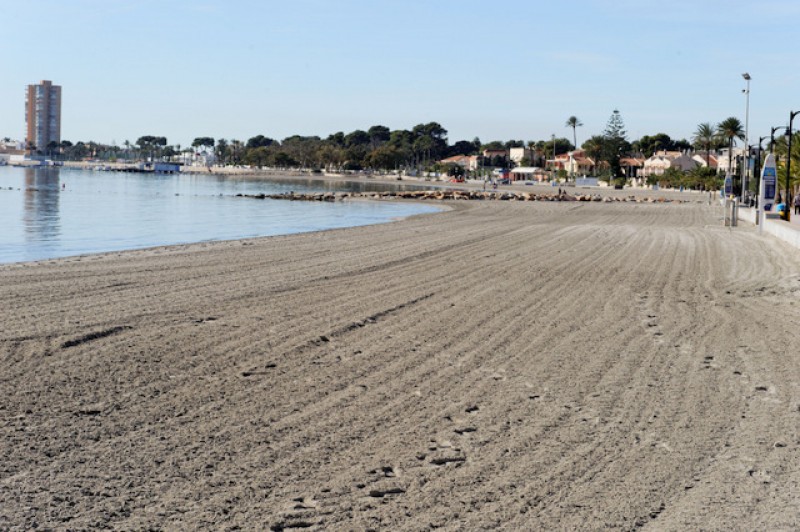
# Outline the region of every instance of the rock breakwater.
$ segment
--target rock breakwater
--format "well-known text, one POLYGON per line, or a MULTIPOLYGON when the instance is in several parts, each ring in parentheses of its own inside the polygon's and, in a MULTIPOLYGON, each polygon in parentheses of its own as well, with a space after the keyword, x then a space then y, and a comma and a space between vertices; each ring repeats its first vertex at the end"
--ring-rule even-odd
POLYGON ((553 194, 507 191, 481 191, 463 190, 434 189, 430 190, 370 192, 336 192, 298 193, 292 192, 277 194, 236 194, 236 196, 257 199, 269 199, 299 201, 320 201, 331 202, 340 201, 351 198, 380 199, 438 200, 509 201, 600 202, 611 203, 623 202, 646 203, 689 203, 693 200, 675 200, 662 197, 612 196, 602 196, 598 194, 580 194, 572 195, 567 193, 553 194))

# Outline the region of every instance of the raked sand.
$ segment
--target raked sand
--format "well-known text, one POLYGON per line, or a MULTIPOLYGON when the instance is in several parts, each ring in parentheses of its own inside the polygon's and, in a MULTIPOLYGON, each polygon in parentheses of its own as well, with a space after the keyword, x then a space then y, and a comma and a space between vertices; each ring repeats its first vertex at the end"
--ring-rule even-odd
POLYGON ((719 212, 705 204, 537 203, 463 202, 447 212, 382 225, 291 236, 189 245, 0 267, 0 528, 76 529, 287 529, 303 527, 332 530, 506 529, 511 530, 595 529, 716 530, 797 529, 800 515, 800 252, 746 227, 723 229, 719 212))

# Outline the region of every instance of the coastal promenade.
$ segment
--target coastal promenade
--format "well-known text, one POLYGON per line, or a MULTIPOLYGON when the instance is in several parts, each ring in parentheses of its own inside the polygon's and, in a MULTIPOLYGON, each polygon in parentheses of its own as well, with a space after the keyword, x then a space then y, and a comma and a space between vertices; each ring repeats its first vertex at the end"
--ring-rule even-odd
POLYGON ((743 224, 734 230, 722 227, 719 209, 704 202, 677 203, 452 201, 450 210, 387 224, 288 236, 204 243, 0 266, 0 449, 0 529, 121 529, 402 529, 597 529, 722 530, 798 528, 800 370, 795 327, 800 321, 800 251, 743 224))

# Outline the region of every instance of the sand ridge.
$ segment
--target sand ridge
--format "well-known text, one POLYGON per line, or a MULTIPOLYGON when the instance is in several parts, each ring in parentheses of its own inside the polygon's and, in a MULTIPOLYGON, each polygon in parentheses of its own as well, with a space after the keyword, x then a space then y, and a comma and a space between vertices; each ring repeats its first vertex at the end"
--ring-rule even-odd
POLYGON ((324 529, 627 529, 650 526, 658 530, 788 528, 798 527, 800 367, 796 351, 800 253, 748 228, 723 229, 716 209, 704 204, 583 204, 454 202, 452 210, 388 224, 290 236, 169 247, 0 267, 0 449, 0 527, 9 528, 324 529))

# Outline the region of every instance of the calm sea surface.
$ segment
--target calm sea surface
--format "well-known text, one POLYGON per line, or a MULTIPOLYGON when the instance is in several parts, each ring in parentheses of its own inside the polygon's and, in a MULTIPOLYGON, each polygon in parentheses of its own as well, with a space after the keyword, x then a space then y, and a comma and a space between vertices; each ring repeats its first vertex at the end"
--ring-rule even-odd
POLYGON ((323 191, 362 191, 385 190, 393 185, 379 183, 359 184, 345 183, 335 184, 320 180, 296 181, 269 181, 202 175, 162 175, 93 171, 61 168, 24 168, 0 166, 0 263, 28 261, 92 253, 183 243, 296 233, 386 222, 396 218, 439 210, 433 206, 376 202, 298 202, 236 198, 235 194, 323 191))

